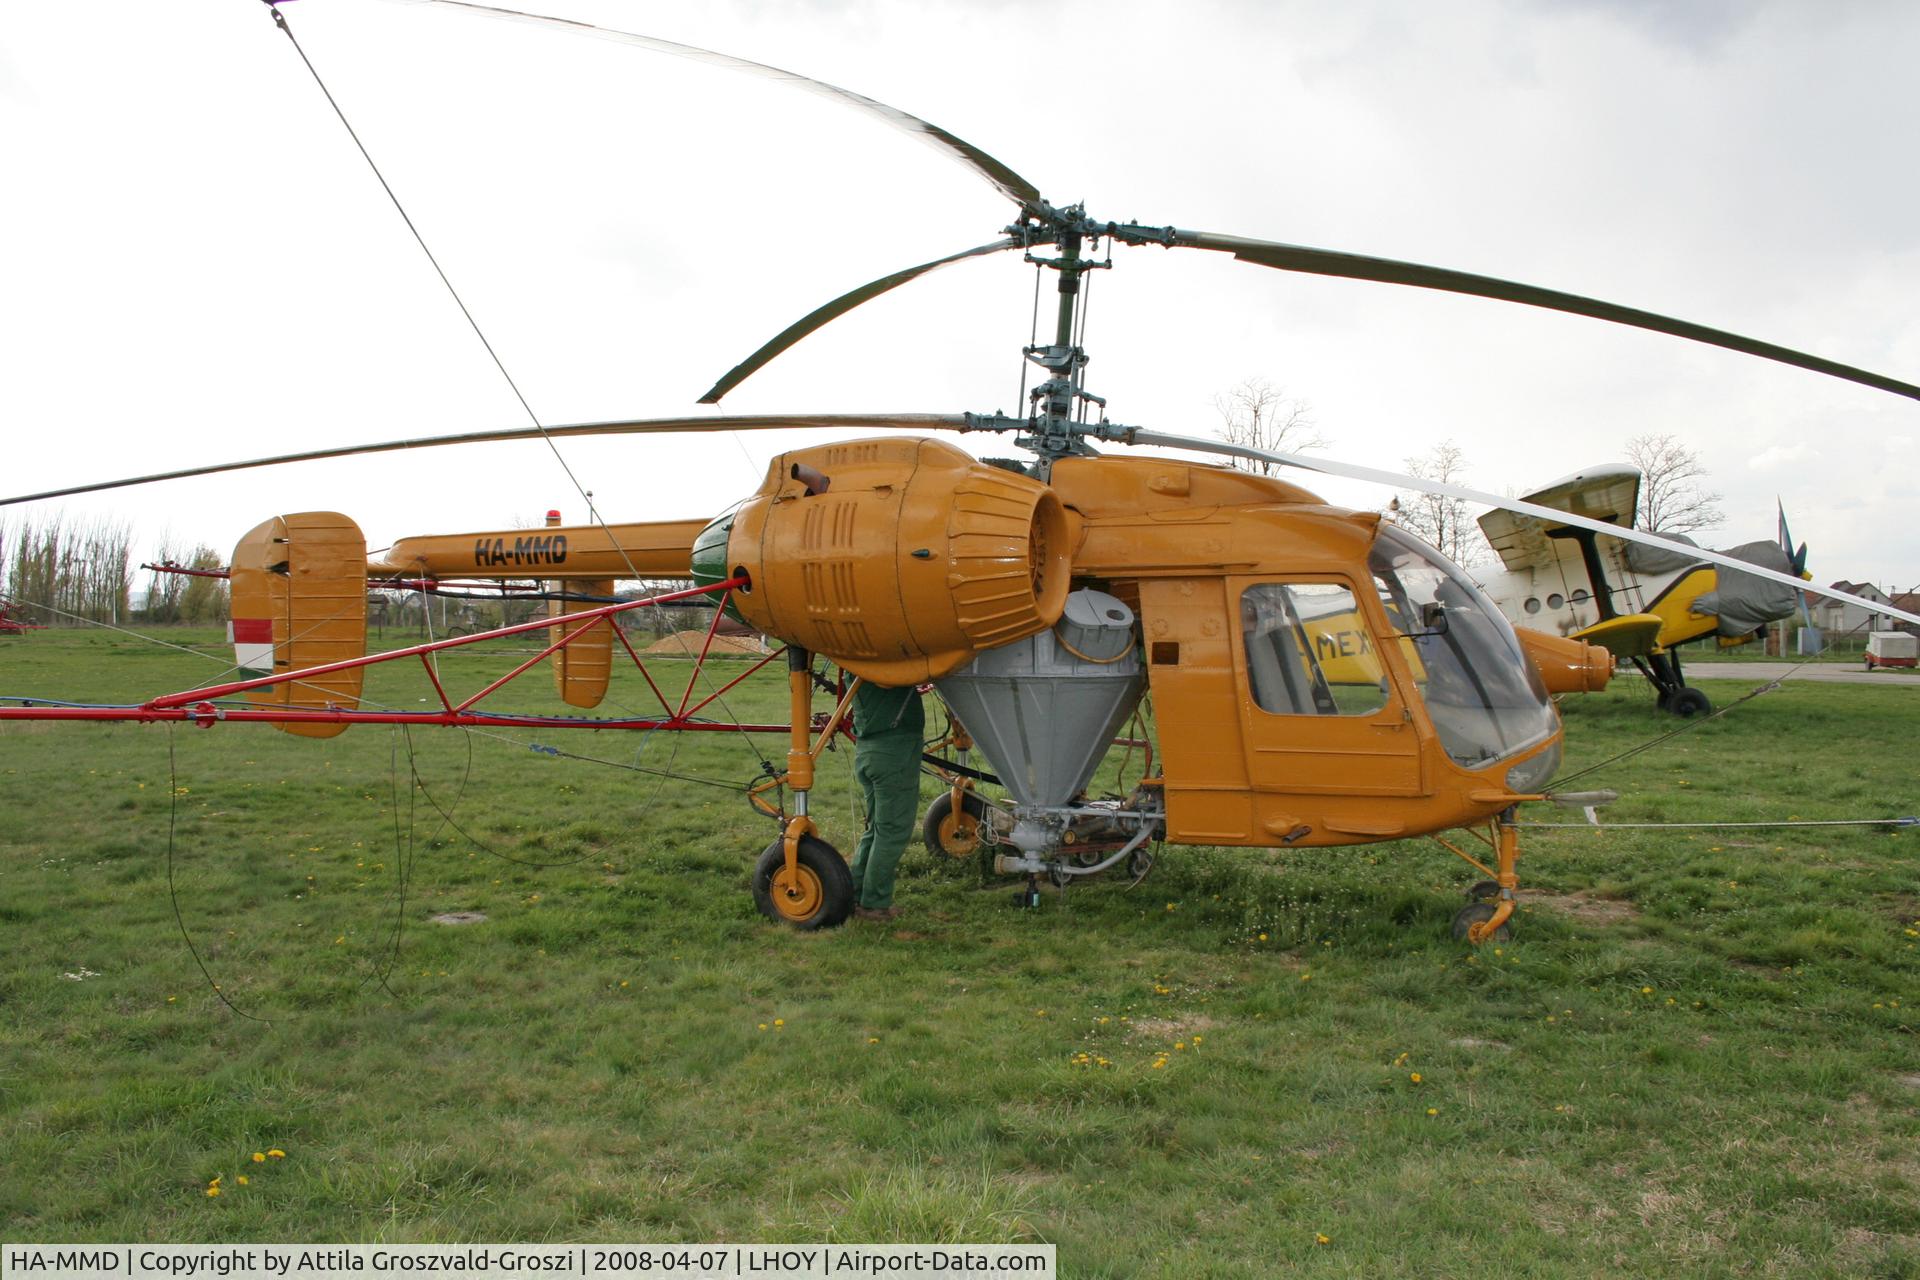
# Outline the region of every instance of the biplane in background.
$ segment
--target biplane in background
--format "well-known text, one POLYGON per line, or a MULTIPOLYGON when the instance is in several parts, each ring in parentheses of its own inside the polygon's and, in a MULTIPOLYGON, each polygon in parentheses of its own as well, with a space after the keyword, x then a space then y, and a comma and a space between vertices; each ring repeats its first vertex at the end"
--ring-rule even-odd
MULTIPOLYGON (((246 534, 232 558, 232 601, 239 657, 265 674, 121 707, 0 707, 0 719, 270 722, 298 735, 329 736, 357 723, 729 732, 775 727, 789 735, 786 759, 761 807, 780 826, 751 875, 755 899, 766 915, 806 930, 840 924, 854 905, 847 866, 808 814, 818 754, 843 725, 852 695, 821 664, 889 686, 932 682, 1007 796, 989 801, 960 774, 929 816, 936 840, 984 839, 1003 873, 1068 882, 1123 864, 1142 873, 1157 842, 1273 848, 1362 845, 1468 827, 1485 839, 1491 864, 1447 845, 1487 877, 1484 897, 1458 913, 1454 933, 1477 944, 1506 934, 1516 902, 1519 805, 1551 798, 1590 806, 1596 794, 1548 796, 1563 737, 1552 694, 1600 688, 1614 670, 1608 650, 1577 637, 1516 630, 1462 569, 1375 513, 1337 509, 1298 485, 1204 461, 1102 452, 1102 446, 1149 446, 1265 462, 1460 499, 1662 550, 1671 542, 1606 520, 1376 469, 1113 423, 1083 383, 1088 354, 1076 341, 1085 273, 1109 266, 1115 245, 1202 250, 1267 268, 1447 291, 1578 314, 1729 348, 1920 400, 1920 387, 1715 329, 1552 290, 1412 263, 1172 227, 1112 222, 1048 202, 1030 182, 971 144, 893 108, 799 75, 648 37, 463 3, 458 8, 659 49, 806 88, 871 114, 966 165, 1016 206, 1000 238, 859 286, 801 319, 726 374, 701 400, 711 405, 772 358, 849 309, 944 266, 1013 250, 1059 277, 1055 331, 1022 351, 1041 376, 1022 414, 764 415, 545 425, 282 455, 5 499, 14 502, 271 464, 494 440, 811 428, 886 433, 778 455, 757 491, 722 516, 649 523, 581 525, 403 539, 371 563, 355 523, 332 512, 278 515, 246 534), (631 610, 703 595, 784 645, 789 711, 785 726, 745 726, 703 718, 692 687, 656 717, 502 715, 478 704, 545 660, 571 707, 597 707, 623 650, 656 694, 660 689, 613 620, 631 610), (373 655, 364 654, 367 586, 531 578, 549 583, 549 618, 373 655), (506 676, 456 700, 430 659, 442 649, 546 629, 547 645, 506 676), (1083 792, 1095 766, 1142 698, 1151 697, 1155 772, 1121 799, 1092 801, 1083 792), (441 704, 423 711, 362 707, 361 680, 369 664, 421 659, 441 704), (1006 433, 1028 458, 981 461, 927 432, 1006 433), (652 599, 600 603, 620 581, 679 577, 693 585, 652 599), (836 689, 830 710, 814 710, 820 683, 836 689)), ((1792 575, 1699 549, 1699 562, 1800 588, 1792 575)))
MULTIPOLYGON (((1660 708, 1686 718, 1712 709, 1707 695, 1686 683, 1678 646, 1712 637, 1721 649, 1747 644, 1768 625, 1803 608, 1803 593, 1778 577, 1764 578, 1707 562, 1690 539, 1666 534, 1664 544, 1628 541, 1547 517, 1495 508, 1479 517, 1479 526, 1500 559, 1503 571, 1475 575, 1485 591, 1516 626, 1589 641, 1634 664, 1651 684, 1660 708)), ((1642 475, 1628 464, 1604 464, 1570 475, 1524 497, 1527 503, 1626 528, 1633 527, 1642 475)), ((1754 541, 1726 549, 1721 555, 1805 580, 1807 546, 1793 546, 1782 514, 1778 541, 1754 541)))

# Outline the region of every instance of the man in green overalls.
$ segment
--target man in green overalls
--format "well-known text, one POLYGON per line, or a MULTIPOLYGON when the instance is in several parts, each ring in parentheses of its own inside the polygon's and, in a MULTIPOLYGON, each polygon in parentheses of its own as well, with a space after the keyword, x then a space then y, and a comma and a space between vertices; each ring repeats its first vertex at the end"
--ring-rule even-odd
POLYGON ((855 692, 851 718, 857 741, 853 768, 862 792, 868 820, 850 868, 856 896, 855 914, 859 919, 890 920, 900 912, 892 903, 896 869, 912 834, 917 816, 924 713, 916 687, 887 688, 864 681, 855 692))

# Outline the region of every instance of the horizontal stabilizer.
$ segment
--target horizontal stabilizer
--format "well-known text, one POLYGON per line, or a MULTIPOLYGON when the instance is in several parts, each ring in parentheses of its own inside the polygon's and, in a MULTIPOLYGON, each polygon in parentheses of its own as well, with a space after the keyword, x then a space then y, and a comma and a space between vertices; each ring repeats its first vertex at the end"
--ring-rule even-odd
POLYGON ((1573 637, 1604 648, 1620 659, 1646 656, 1654 651, 1663 621, 1659 615, 1648 613, 1615 616, 1573 633, 1573 637))

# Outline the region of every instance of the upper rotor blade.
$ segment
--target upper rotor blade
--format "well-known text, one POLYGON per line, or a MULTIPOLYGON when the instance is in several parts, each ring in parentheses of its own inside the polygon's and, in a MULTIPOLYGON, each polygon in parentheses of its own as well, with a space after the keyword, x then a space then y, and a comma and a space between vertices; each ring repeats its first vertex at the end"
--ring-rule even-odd
POLYGON ((124 487, 290 463, 462 444, 579 436, 820 428, 843 430, 880 428, 910 430, 965 429, 963 416, 927 414, 863 415, 859 414, 711 416, 621 421, 505 429, 386 441, 215 464, 1 498, 0 507, 124 487))
POLYGON ((1451 484, 1367 467, 1228 443, 1224 441, 1133 429, 1125 436, 1129 443, 1173 447, 1271 462, 1321 473, 1433 494, 1533 516, 1558 524, 1586 529, 1620 540, 1672 551, 1682 550, 1693 559, 1786 585, 1795 589, 1862 606, 1872 613, 1887 615, 1920 625, 1920 615, 1834 589, 1818 587, 1802 579, 1703 548, 1685 546, 1653 534, 1585 517, 1561 510, 1451 484))
POLYGON ((930 272, 959 261, 1019 247, 1022 242, 1009 238, 973 248, 903 270, 861 286, 821 306, 781 332, 721 378, 697 403, 715 404, 727 393, 778 355, 814 331, 861 304, 930 272))
POLYGON ((501 19, 554 27, 678 56, 788 84, 867 112, 968 166, 1024 211, 1042 205, 1039 189, 998 160, 977 147, 920 118, 857 93, 786 70, 694 46, 572 20, 474 3, 469 0, 428 0, 432 2, 501 19))
POLYGON ((1287 271, 1414 286, 1524 304, 1599 319, 1705 343, 1813 371, 1910 398, 1920 399, 1920 386, 1788 348, 1682 320, 1556 290, 1416 263, 1188 230, 1175 229, 1172 244, 1230 253, 1240 260, 1287 271))

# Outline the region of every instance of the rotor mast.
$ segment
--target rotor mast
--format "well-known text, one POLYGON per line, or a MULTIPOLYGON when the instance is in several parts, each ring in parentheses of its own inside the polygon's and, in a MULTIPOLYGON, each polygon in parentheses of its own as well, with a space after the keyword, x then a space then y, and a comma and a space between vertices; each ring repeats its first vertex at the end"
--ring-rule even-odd
POLYGON ((1088 238, 1099 239, 1099 230, 1088 225, 1082 205, 1058 211, 1044 204, 1029 213, 1029 219, 1008 230, 1023 235, 1032 244, 1053 242, 1059 248, 1059 257, 1045 258, 1027 250, 1025 260, 1059 272, 1055 333, 1051 344, 1025 346, 1022 355, 1049 375, 1029 393, 1029 412, 1016 443, 1038 455, 1037 474, 1045 479, 1053 461, 1061 457, 1092 454, 1084 439, 1083 404, 1094 404, 1104 410, 1105 400, 1085 391, 1081 383, 1088 357, 1074 339, 1084 300, 1080 277, 1090 270, 1111 268, 1111 257, 1099 262, 1082 255, 1088 238))

